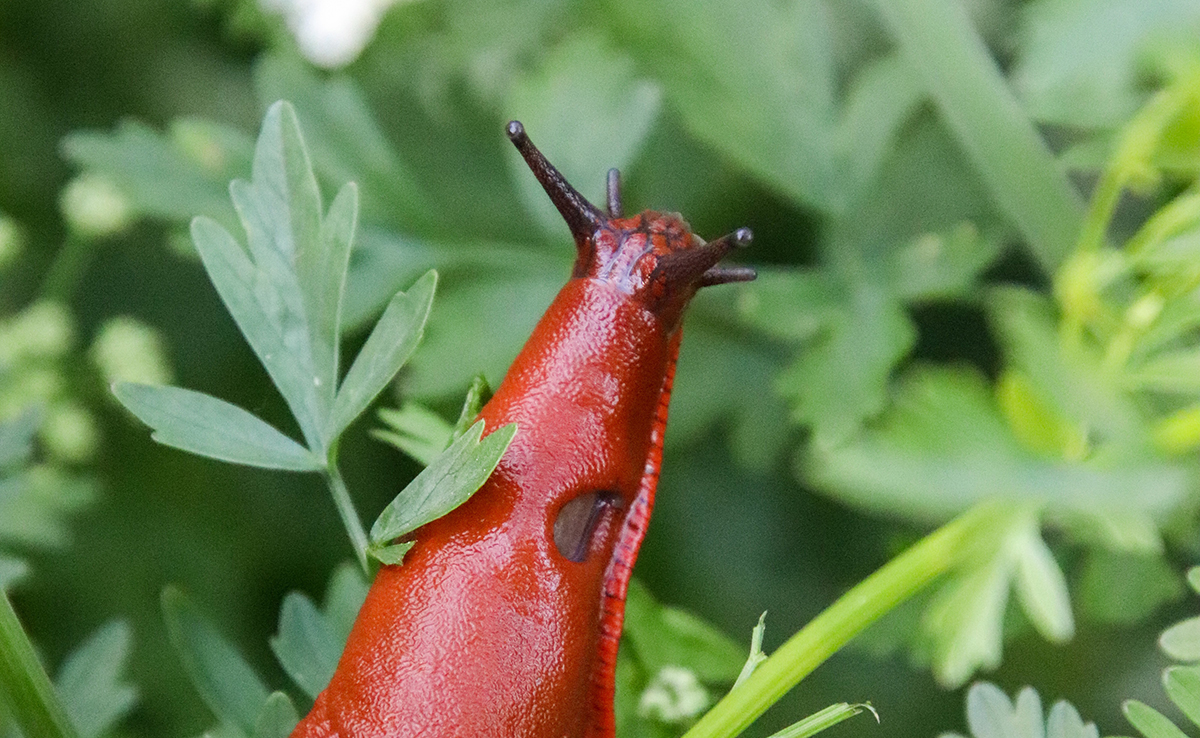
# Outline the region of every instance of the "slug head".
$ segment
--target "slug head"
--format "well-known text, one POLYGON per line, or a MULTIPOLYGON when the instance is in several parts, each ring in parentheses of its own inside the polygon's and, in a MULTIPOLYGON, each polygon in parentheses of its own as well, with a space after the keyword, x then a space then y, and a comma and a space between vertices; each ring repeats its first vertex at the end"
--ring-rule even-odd
POLYGON ((603 281, 636 298, 670 325, 676 323, 690 298, 701 287, 732 282, 751 281, 757 276, 752 269, 741 267, 722 268, 716 265, 732 249, 748 246, 752 238, 751 230, 744 227, 708 243, 694 234, 679 214, 647 211, 628 218, 623 217, 619 174, 617 169, 609 170, 607 182, 607 212, 602 212, 575 190, 530 141, 521 123, 512 120, 507 127, 508 135, 566 222, 576 242, 577 256, 572 276, 603 281))

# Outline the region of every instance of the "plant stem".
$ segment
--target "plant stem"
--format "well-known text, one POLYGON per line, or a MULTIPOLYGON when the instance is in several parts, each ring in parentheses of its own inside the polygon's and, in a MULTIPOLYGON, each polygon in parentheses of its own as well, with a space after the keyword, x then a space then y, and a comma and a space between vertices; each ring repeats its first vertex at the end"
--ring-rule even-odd
POLYGON ((53 260, 43 280, 40 290, 40 299, 66 303, 70 301, 91 259, 96 244, 93 240, 81 237, 73 232, 68 232, 66 239, 53 260))
POLYGON ((876 5, 904 54, 923 77, 928 90, 943 117, 974 164, 1002 210, 1012 219, 1043 269, 1051 276, 1070 251, 1080 231, 1083 207, 1081 199, 1013 95, 959 0, 877 0, 876 5))
POLYGON ((368 539, 366 532, 350 497, 348 489, 332 454, 325 473, 325 477, 336 507, 349 536, 357 558, 365 573, 370 574, 367 557, 368 539))
POLYGON ((77 734, 58 698, 51 681, 39 661, 5 593, 0 589, 0 689, 25 735, 49 738, 76 738, 77 734))
POLYGON ((991 505, 979 505, 927 536, 846 593, 793 636, 755 670, 743 684, 726 695, 685 734, 684 738, 730 738, 739 734, 776 701, 865 628, 957 564, 970 549, 969 543, 976 528, 992 510, 991 505))

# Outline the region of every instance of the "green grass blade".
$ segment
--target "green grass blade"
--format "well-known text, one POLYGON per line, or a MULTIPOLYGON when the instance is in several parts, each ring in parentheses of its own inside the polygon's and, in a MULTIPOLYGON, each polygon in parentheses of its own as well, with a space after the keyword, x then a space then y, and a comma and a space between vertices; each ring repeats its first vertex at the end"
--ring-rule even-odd
POLYGON ((1051 275, 1071 250, 1082 226, 1083 204, 1079 196, 1021 108, 969 18, 960 0, 878 0, 876 4, 905 56, 920 73, 936 105, 1000 205, 1026 239, 1033 254, 1046 273, 1051 275))
POLYGON ((0 693, 26 735, 41 738, 78 738, 48 676, 41 665, 5 594, 0 590, 0 693))

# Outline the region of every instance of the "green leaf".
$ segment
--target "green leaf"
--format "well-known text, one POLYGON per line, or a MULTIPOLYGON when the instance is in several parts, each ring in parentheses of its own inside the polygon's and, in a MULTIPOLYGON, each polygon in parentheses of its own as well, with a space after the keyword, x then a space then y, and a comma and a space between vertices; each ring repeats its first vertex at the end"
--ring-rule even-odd
POLYGON ((848 198, 848 180, 832 155, 836 116, 834 105, 835 74, 828 15, 824 3, 814 0, 784 4, 741 3, 734 0, 656 0, 649 2, 614 0, 613 36, 621 39, 642 65, 663 82, 667 96, 693 136, 726 155, 773 188, 804 204, 832 211, 844 206, 848 198), (754 43, 730 43, 729 39, 754 39, 754 43))
POLYGON ((730 638, 695 616, 680 609, 660 605, 640 582, 635 579, 630 581, 626 599, 625 634, 632 644, 640 662, 649 673, 656 673, 667 666, 678 666, 691 671, 703 682, 733 682, 739 675, 746 661, 746 652, 730 638))
POLYGON ((993 262, 1000 250, 1000 240, 984 237, 972 223, 964 222, 944 232, 924 234, 890 253, 889 282, 898 298, 906 301, 942 299, 964 295, 973 285, 980 272, 993 262))
POLYGON ((338 393, 325 437, 327 445, 356 419, 395 376, 414 351, 422 338, 425 324, 428 319, 437 282, 437 273, 431 270, 406 292, 396 293, 352 365, 338 393))
POLYGON ((166 587, 162 594, 162 606, 169 640, 179 656, 185 670, 203 701, 220 720, 237 727, 246 734, 253 735, 260 711, 270 695, 267 688, 242 657, 224 638, 210 620, 199 613, 181 591, 173 587, 166 587))
POLYGON ((4 592, 13 588, 13 586, 28 576, 30 570, 28 564, 23 560, 0 555, 0 592, 4 592))
POLYGON ((289 696, 282 692, 273 692, 267 700, 255 724, 253 738, 288 738, 299 721, 299 715, 289 696))
POLYGON ((1023 688, 1017 696, 1015 707, 1001 690, 990 683, 983 682, 972 685, 967 696, 967 720, 974 738, 1100 738, 1095 724, 1083 722, 1075 708, 1065 701, 1058 701, 1051 707, 1048 717, 1043 721, 1041 702, 1036 691, 1030 687, 1023 688))
POLYGON ((1148 430, 1132 401, 1101 367, 1098 358, 1090 355, 1083 348, 1073 349, 1060 340, 1057 317, 1053 304, 1044 296, 1022 288, 997 288, 990 292, 987 306, 989 319, 994 326, 1008 362, 1031 380, 1039 396, 1047 399, 1062 415, 1083 425, 1100 438, 1124 448, 1141 448, 1148 437, 1148 430))
POLYGON ((422 464, 428 466, 451 442, 453 428, 438 414, 419 403, 408 401, 399 409, 381 408, 378 412, 380 419, 393 430, 372 429, 371 435, 377 439, 389 443, 422 464))
POLYGON ((1015 587, 1022 607, 1039 633, 1050 642, 1061 643, 1070 640, 1074 634, 1074 623, 1065 576, 1036 528, 1031 528, 1012 542, 1012 554, 1015 558, 1015 587))
POLYGON ((1165 670, 1163 676, 1164 687, 1171 700, 1194 724, 1200 725, 1200 667, 1173 667, 1165 670))
POLYGON ((1175 659, 1183 661, 1200 661, 1200 617, 1192 617, 1184 620, 1166 629, 1160 636, 1159 645, 1166 654, 1175 659))
MULTIPOLYGON (((448 513, 463 503, 483 485, 497 465, 517 431, 515 423, 497 429, 481 440, 484 429, 484 421, 479 421, 427 467, 385 508, 371 529, 370 538, 373 549, 383 549, 387 544, 448 513)), ((394 560, 397 551, 382 554, 394 560)))
POLYGON ((926 95, 915 72, 909 64, 896 54, 880 58, 863 66, 851 82, 836 135, 836 151, 850 175, 847 202, 858 202, 874 183, 887 157, 896 145, 902 127, 913 114, 926 95))
POLYGON ((310 697, 315 698, 327 685, 333 674, 344 646, 344 640, 339 640, 337 634, 309 598, 299 592, 292 592, 285 596, 280 611, 278 633, 270 639, 270 646, 286 672, 310 697))
POLYGON ((43 416, 39 407, 28 407, 15 417, 0 424, 0 471, 4 471, 11 467, 24 463, 32 453, 32 443, 43 416))
POLYGON ((71 536, 65 515, 86 506, 95 498, 95 484, 91 479, 69 475, 59 469, 48 466, 36 466, 23 473, 0 479, 0 542, 12 542, 28 546, 41 547, 66 545, 71 536))
POLYGON ((760 663, 766 660, 767 656, 762 649, 762 642, 765 632, 765 618, 767 613, 765 611, 760 617, 759 621, 752 631, 750 654, 738 675, 731 689, 735 689, 750 676, 760 663))
POLYGON ((324 180, 339 183, 356 180, 362 188, 364 216, 376 223, 388 223, 406 231, 426 226, 430 219, 430 204, 419 179, 413 175, 382 131, 363 94, 353 79, 342 75, 323 80, 298 58, 281 55, 262 55, 255 67, 255 81, 260 101, 265 107, 279 100, 290 100, 306 133, 313 160, 324 180))
POLYGON ((254 141, 241 132, 212 122, 186 118, 175 121, 166 135, 162 134, 137 121, 122 121, 112 133, 78 131, 68 134, 61 143, 64 156, 79 167, 99 173, 117 186, 135 213, 176 223, 186 223, 199 213, 213 218, 226 227, 233 227, 238 220, 228 198, 228 181, 249 173, 254 141))
POLYGON ((1164 515, 1184 497, 1189 473, 1182 467, 1151 458, 1124 458, 1120 464, 1106 463, 1102 458, 1076 464, 1039 457, 1021 446, 996 408, 988 387, 977 373, 970 370, 918 367, 905 374, 895 392, 890 410, 871 429, 840 447, 815 446, 802 460, 804 475, 824 491, 850 504, 930 523, 943 520, 981 500, 996 498, 1051 504, 1056 510, 1164 515))
POLYGON ((1200 594, 1200 567, 1192 567, 1186 572, 1186 577, 1188 584, 1194 592, 1200 594))
POLYGON ((1140 75, 1146 55, 1170 36, 1194 38, 1200 30, 1200 10, 1189 0, 1040 0, 1023 7, 1017 57, 1012 74, 1013 84, 1028 111, 1041 122, 1081 128, 1110 128, 1124 122, 1144 100, 1140 75))
POLYGON ((462 406, 459 417, 452 430, 449 440, 445 445, 462 436, 476 420, 484 405, 490 400, 493 393, 489 384, 483 375, 477 375, 472 381, 469 387, 462 406))
POLYGON ((945 687, 956 687, 964 683, 979 669, 992 669, 999 665, 1002 653, 1003 620, 1010 584, 1010 571, 1005 561, 998 557, 984 565, 972 568, 953 577, 940 587, 923 615, 922 630, 933 640, 932 649, 933 669, 938 682, 945 687))
POLYGON ((1135 700, 1128 700, 1121 706, 1126 717, 1133 726, 1147 738, 1187 738, 1186 734, 1177 727, 1167 718, 1157 711, 1145 704, 1135 700))
POLYGON ((309 451, 268 424, 238 407, 208 395, 176 387, 159 387, 120 382, 114 385, 113 392, 126 408, 154 430, 153 438, 160 443, 228 462, 268 468, 296 471, 320 471, 323 463, 309 451))
POLYGON ((778 392, 794 402, 794 419, 811 426, 821 442, 837 443, 846 439, 864 421, 882 411, 886 404, 888 381, 894 366, 912 347, 916 338, 916 331, 906 313, 890 295, 875 285, 863 283, 853 286, 840 312, 830 322, 822 333, 777 379, 778 392))
POLYGON ((324 596, 322 610, 326 619, 341 644, 345 642, 368 592, 368 583, 364 578, 361 568, 349 561, 339 566, 331 577, 324 596))
POLYGON ((1051 274, 1070 251, 1082 225, 1082 199, 1014 97, 994 59, 962 5, 947 6, 932 0, 878 0, 875 4, 899 46, 902 54, 916 69, 944 121, 953 132, 996 201, 1022 235, 1044 271, 1051 274))
POLYGON ((413 541, 405 542, 387 545, 375 545, 370 548, 369 552, 371 556, 380 562, 386 565, 398 565, 402 563, 405 555, 415 544, 413 541))
POLYGON ((76 732, 33 648, 16 615, 6 594, 0 590, 0 695, 5 696, 2 704, 28 736, 40 738, 76 738, 76 732))
MULTIPOLYGON (((513 82, 503 108, 524 123, 532 138, 570 182, 574 182, 590 202, 604 204, 605 173, 610 167, 625 168, 632 163, 658 117, 663 92, 657 83, 638 76, 633 59, 611 45, 592 29, 574 32, 543 57, 540 69, 513 82)), ((509 148, 508 160, 523 201, 548 236, 559 241, 567 232, 561 217, 516 150, 509 148)))
POLYGON ((764 334, 786 342, 804 342, 812 339, 840 313, 842 297, 825 272, 817 270, 788 271, 765 269, 760 271, 756 280, 738 290, 737 306, 740 317, 764 334))
POLYGON ((122 681, 121 674, 127 667, 132 639, 130 627, 124 621, 111 621, 99 629, 69 654, 59 669, 55 684, 66 711, 81 738, 97 738, 108 733, 111 728, 134 707, 138 699, 138 689, 122 681))

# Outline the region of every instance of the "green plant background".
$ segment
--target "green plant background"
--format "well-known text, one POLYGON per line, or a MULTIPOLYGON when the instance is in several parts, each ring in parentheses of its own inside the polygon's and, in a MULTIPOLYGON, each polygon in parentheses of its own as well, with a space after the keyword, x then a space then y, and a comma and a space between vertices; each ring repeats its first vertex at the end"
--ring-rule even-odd
MULTIPOLYGON (((108 619, 126 618, 135 636, 129 675, 143 696, 122 735, 195 735, 210 721, 167 643, 157 595, 176 582, 276 686, 285 683, 268 645, 286 591, 320 594, 332 569, 353 555, 323 485, 310 477, 230 467, 159 446, 109 398, 103 381, 86 367, 85 349, 110 317, 130 314, 159 331, 177 384, 228 399, 295 435, 287 410, 221 305, 182 234, 191 215, 207 214, 235 229, 225 183, 242 176, 265 106, 282 96, 296 105, 327 201, 346 180, 358 181, 363 200, 359 250, 380 261, 352 266, 351 299, 361 318, 432 265, 443 273, 425 343, 396 385, 400 397, 421 399, 451 419, 473 373, 483 370, 494 383, 568 270, 568 235, 510 152, 501 125, 514 116, 585 194, 598 200, 604 171, 615 164, 626 174, 626 209, 679 210, 705 238, 748 224, 757 236, 746 258, 764 274, 753 288, 721 288, 699 298, 689 323, 655 519, 637 573, 657 598, 697 613, 740 641, 767 609, 767 652, 934 523, 966 508, 974 456, 965 455, 966 476, 878 479, 876 450, 908 449, 916 463, 982 448, 1051 496, 1046 459, 1070 465, 1105 453, 1114 499, 1084 483, 1081 499, 1038 504, 1032 530, 1044 532, 1072 592, 1074 640, 1052 646, 1010 605, 1003 665, 989 677, 1010 694, 1031 683, 1048 699, 1067 698, 1107 733, 1126 732, 1120 701, 1132 697, 1169 711, 1157 682, 1164 661, 1151 646, 1164 625, 1194 609, 1168 572, 1196 559, 1194 447, 1147 450, 1143 437, 1187 401, 1113 391, 1113 414, 1068 392, 1045 399, 1050 374, 1087 388, 1086 370, 1034 349, 1044 298, 1058 294, 1049 323, 1066 335, 1077 317, 1084 340, 1111 346, 1105 322, 1070 301, 1070 274, 1097 285, 1086 260, 1071 260, 1090 193, 1120 131, 1158 88, 1191 90, 1200 31, 1200 9, 1185 0, 1050 0, 958 3, 784 2, 745 7, 741 2, 413 2, 393 9, 360 60, 332 76, 301 61, 281 23, 247 0, 0 1, 0 213, 22 228, 24 251, 0 273, 0 315, 13 317, 48 289, 67 297, 77 336, 59 369, 100 426, 99 448, 89 460, 62 466, 95 482, 94 502, 69 517, 69 545, 15 545, 33 568, 12 598, 34 640, 51 665, 108 619), (63 189, 81 171, 105 178, 131 204, 131 222, 114 234, 85 239, 64 220, 63 189), (1052 516, 1111 508, 1128 539, 1145 534, 1142 490, 1164 487, 1151 538, 1165 530, 1166 548, 1100 545, 1052 516), (45 285, 70 247, 83 255, 64 280, 45 285), (1021 433, 1026 415, 1045 433, 1021 433), (1148 468, 1135 484, 1119 475, 1148 468)), ((835 657, 751 730, 763 736, 832 702, 872 700, 892 735, 931 735, 961 723, 961 698, 891 647, 904 622, 835 657)), ((1197 177, 1198 126, 1175 112, 1173 157, 1157 156, 1112 218, 1111 240, 1119 244, 1197 177)), ((359 508, 370 521, 420 467, 372 439, 361 422, 344 439, 339 456, 359 508)), ((1094 289, 1099 304, 1120 314, 1140 293, 1137 279, 1094 289)), ((830 733, 876 730, 858 719, 830 733)), ((1182 259, 1167 276, 1190 273, 1182 259)))

